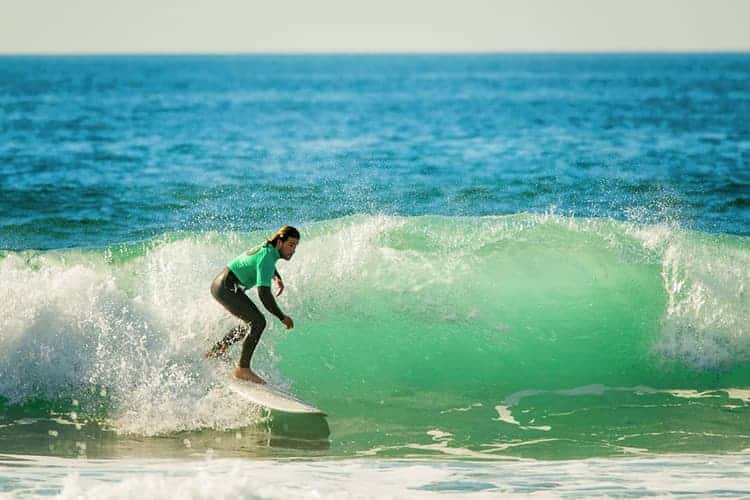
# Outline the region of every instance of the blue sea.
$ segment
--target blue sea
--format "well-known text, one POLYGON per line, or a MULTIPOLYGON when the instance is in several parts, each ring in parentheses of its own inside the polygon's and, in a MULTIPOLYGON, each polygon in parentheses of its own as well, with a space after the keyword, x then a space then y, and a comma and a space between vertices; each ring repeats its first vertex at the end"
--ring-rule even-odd
POLYGON ((750 467, 750 54, 601 54, 150 56, 0 56, 0 498, 423 498, 693 496, 748 497, 750 467), (271 317, 252 363, 258 373, 326 411, 328 418, 274 413, 238 399, 226 384, 230 367, 202 355, 237 322, 209 295, 209 283, 231 258, 263 241, 284 223, 299 227, 302 237, 294 259, 277 264, 286 286, 278 304, 296 323, 290 332, 271 317))

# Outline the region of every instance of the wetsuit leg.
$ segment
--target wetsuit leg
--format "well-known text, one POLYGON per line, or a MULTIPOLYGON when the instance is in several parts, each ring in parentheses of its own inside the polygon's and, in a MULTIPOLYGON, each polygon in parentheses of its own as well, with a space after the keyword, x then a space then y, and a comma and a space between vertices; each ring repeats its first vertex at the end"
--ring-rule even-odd
POLYGON ((211 286, 211 292, 215 299, 220 303, 232 314, 249 324, 235 327, 219 342, 215 345, 211 352, 221 352, 235 342, 245 337, 242 350, 239 366, 245 368, 249 368, 251 358, 266 325, 265 317, 244 292, 237 277, 226 267, 215 279, 211 286))

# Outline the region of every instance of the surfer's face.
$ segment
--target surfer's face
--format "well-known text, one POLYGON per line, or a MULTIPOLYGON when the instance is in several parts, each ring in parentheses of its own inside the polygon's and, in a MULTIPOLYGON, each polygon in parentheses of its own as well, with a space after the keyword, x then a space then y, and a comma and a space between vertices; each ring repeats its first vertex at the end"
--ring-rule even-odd
POLYGON ((290 260, 294 254, 299 241, 297 238, 291 238, 291 237, 285 241, 277 240, 277 248, 281 257, 286 260, 290 260))

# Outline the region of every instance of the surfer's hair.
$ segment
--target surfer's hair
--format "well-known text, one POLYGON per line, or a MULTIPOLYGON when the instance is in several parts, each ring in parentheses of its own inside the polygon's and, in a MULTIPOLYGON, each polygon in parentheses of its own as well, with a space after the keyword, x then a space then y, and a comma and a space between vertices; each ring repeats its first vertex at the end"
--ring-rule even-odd
POLYGON ((288 225, 284 225, 275 233, 270 238, 266 240, 266 244, 270 245, 275 246, 278 241, 284 242, 291 238, 300 239, 300 235, 299 231, 295 228, 288 225))

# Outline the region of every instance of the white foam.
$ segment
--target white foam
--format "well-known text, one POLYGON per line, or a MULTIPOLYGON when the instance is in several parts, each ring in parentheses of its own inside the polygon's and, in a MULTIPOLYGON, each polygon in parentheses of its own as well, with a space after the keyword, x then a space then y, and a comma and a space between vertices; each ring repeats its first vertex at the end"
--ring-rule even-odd
POLYGON ((521 425, 512 415, 510 409, 506 406, 500 405, 496 405, 495 409, 498 413, 498 418, 494 420, 496 420, 505 422, 514 425, 521 425))
POLYGON ((750 404, 750 388, 743 389, 735 388, 729 388, 727 389, 723 389, 728 395, 729 399, 735 399, 740 400, 746 403, 750 404))
POLYGON ((443 410, 439 413, 444 414, 455 412, 467 412, 479 407, 482 407, 482 403, 474 403, 466 407, 451 408, 446 410, 443 410))
POLYGON ((676 397, 685 399, 710 398, 721 397, 713 391, 702 391, 704 392, 693 390, 666 390, 661 392, 668 393, 676 397))
MULTIPOLYGON (((539 395, 551 394, 572 397, 587 395, 603 395, 607 392, 623 392, 637 394, 668 394, 682 399, 701 398, 716 398, 721 397, 721 392, 725 392, 730 399, 739 399, 750 403, 750 389, 738 388, 719 388, 703 391, 688 389, 653 388, 641 385, 628 387, 610 386, 595 384, 568 389, 552 390, 527 390, 519 391, 510 395, 503 400, 503 405, 497 407, 503 409, 503 415, 510 413, 509 408, 518 404, 522 399, 539 395)), ((510 416, 509 423, 515 423, 514 419, 510 416)))
POLYGON ((23 461, 24 467, 8 467, 6 474, 14 479, 4 493, 9 499, 54 494, 61 499, 95 499, 99 500, 141 498, 221 499, 226 498, 418 498, 526 498, 530 496, 580 497, 683 496, 743 498, 750 494, 748 456, 741 454, 719 456, 697 455, 667 455, 626 459, 597 459, 561 461, 520 460, 496 462, 381 460, 366 459, 298 461, 231 459, 211 459, 194 461, 126 460, 90 461, 86 460, 9 456, 0 457, 0 465, 23 461))
POLYGON ((426 433, 434 439, 432 440, 439 441, 448 438, 452 437, 454 435, 450 433, 442 431, 438 429, 434 429, 429 431, 426 433))
POLYGON ((669 358, 678 360, 698 369, 708 369, 727 366, 750 359, 750 294, 746 293, 750 286, 750 255, 746 250, 694 233, 661 225, 631 228, 630 234, 640 240, 646 249, 660 252, 662 269, 661 274, 667 301, 665 314, 661 326, 661 335, 654 347, 657 352, 669 358))
POLYGON ((501 405, 496 405, 495 409, 498 413, 499 417, 493 420, 502 421, 510 424, 519 426, 521 429, 528 430, 535 430, 550 431, 552 427, 547 425, 541 426, 533 426, 529 425, 523 426, 513 417, 511 411, 509 407, 501 405))

